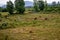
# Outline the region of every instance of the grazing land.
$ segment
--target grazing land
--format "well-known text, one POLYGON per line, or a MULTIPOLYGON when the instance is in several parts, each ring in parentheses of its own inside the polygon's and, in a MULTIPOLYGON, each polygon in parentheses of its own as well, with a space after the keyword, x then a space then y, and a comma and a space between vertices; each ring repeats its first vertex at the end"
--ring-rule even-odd
POLYGON ((22 15, 23 14, 19 14, 15 15, 17 14, 11 15, 10 15, 6 12, 1 12, 0 15, 0 40, 60 40, 60 14, 55 12, 56 13, 50 12, 41 12, 37 13, 27 12, 26 13, 22 15))

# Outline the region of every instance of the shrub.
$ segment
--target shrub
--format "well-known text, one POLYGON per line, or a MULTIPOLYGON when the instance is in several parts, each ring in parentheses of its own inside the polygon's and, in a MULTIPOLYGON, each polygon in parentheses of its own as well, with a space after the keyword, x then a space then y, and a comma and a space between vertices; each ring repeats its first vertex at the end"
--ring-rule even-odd
POLYGON ((1 24, 0 29, 6 29, 8 24, 9 23, 2 23, 2 26, 1 24))
POLYGON ((8 9, 4 8, 3 7, 2 12, 7 12, 7 10, 8 9))
POLYGON ((0 12, 2 12, 2 7, 0 7, 0 12))

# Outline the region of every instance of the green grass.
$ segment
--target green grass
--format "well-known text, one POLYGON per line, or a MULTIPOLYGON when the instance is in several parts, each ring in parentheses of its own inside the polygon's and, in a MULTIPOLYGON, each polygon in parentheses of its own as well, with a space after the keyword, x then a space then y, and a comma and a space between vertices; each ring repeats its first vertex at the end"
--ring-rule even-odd
POLYGON ((60 40, 60 14, 56 13, 50 13, 44 14, 47 12, 43 13, 45 12, 33 13, 27 13, 27 12, 23 15, 18 14, 12 15, 8 15, 10 16, 6 15, 9 13, 4 13, 6 12, 2 13, 0 14, 2 14, 0 18, 1 18, 2 21, 0 21, 0 25, 4 24, 3 23, 8 24, 6 25, 7 26, 3 25, 3 27, 7 27, 7 29, 1 29, 0 32, 0 40, 60 40), (7 17, 6 18, 6 16, 7 16, 7 17), (36 19, 35 20, 35 18, 36 18, 36 19))

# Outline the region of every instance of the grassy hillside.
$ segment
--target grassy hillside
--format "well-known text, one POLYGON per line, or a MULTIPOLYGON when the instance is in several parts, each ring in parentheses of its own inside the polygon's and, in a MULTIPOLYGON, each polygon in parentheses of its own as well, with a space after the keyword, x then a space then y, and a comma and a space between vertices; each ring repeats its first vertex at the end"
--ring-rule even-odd
POLYGON ((32 12, 28 13, 27 12, 23 15, 17 14, 12 15, 8 15, 8 13, 1 13, 0 18, 0 29, 2 26, 2 29, 0 31, 0 40, 60 40, 60 14, 56 13, 49 13, 45 14, 44 12, 34 13, 30 13, 32 12))

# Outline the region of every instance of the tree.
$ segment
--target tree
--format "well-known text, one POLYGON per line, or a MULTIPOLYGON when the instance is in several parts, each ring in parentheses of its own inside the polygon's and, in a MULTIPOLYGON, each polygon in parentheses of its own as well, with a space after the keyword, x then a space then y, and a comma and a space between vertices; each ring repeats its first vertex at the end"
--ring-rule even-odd
POLYGON ((40 10, 44 10, 44 2, 42 1, 38 1, 39 3, 39 8, 40 10))
POLYGON ((58 0, 57 4, 57 8, 59 12, 60 10, 60 2, 58 0))
POLYGON ((34 4, 34 8, 37 13, 39 11, 38 8, 37 4, 35 2, 34 4))
POLYGON ((38 4, 37 0, 34 0, 34 9, 37 13, 39 11, 38 8, 38 4))
POLYGON ((52 3, 52 6, 56 7, 54 6, 56 6, 56 2, 54 0, 52 3))
POLYGON ((57 6, 60 7, 60 2, 58 0, 57 6))
POLYGON ((47 0, 45 0, 44 4, 45 8, 46 11, 48 9, 47 0))
POLYGON ((24 0, 15 0, 15 9, 16 9, 18 13, 24 13, 25 9, 25 5, 24 0))
POLYGON ((7 3, 7 11, 11 14, 13 14, 13 10, 14 8, 13 3, 9 0, 7 3))

